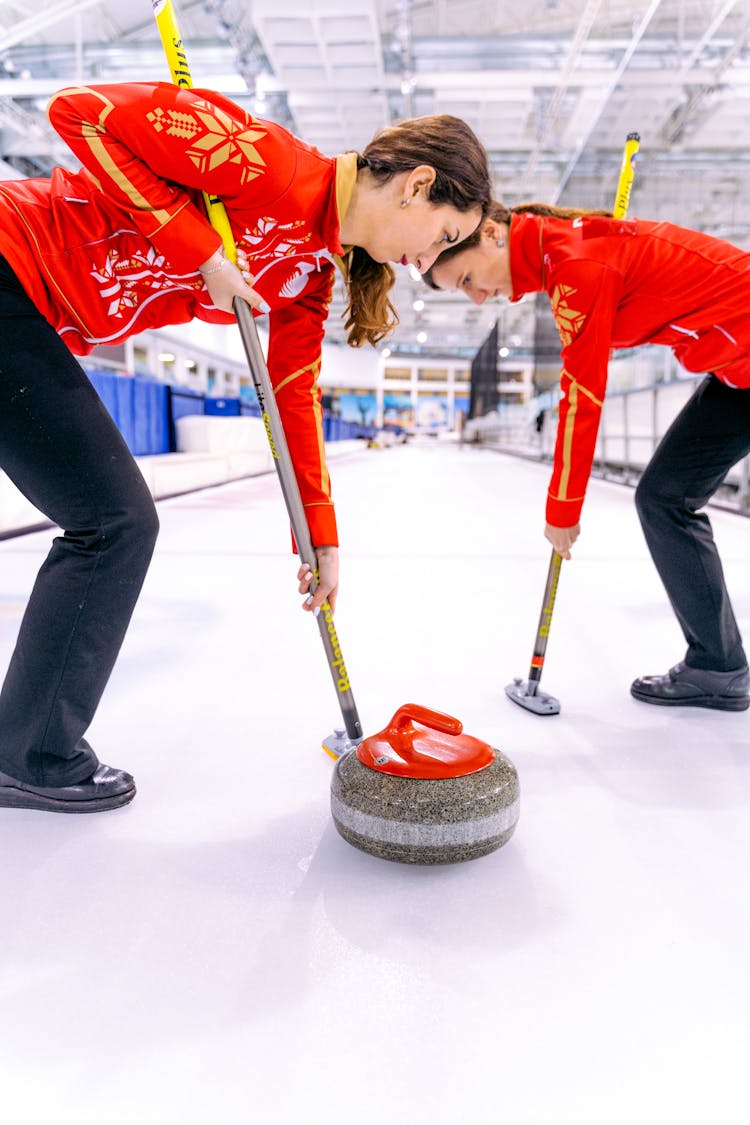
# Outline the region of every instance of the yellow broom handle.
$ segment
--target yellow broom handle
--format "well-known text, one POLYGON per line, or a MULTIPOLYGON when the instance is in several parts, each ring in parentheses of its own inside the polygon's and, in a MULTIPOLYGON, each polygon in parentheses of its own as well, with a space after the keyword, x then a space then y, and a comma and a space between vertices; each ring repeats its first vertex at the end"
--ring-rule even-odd
MULTIPOLYGON (((182 39, 178 27, 172 0, 152 0, 154 15, 173 81, 178 86, 188 89, 194 87, 182 39)), ((237 259, 236 246, 225 207, 219 198, 203 192, 207 215, 212 226, 221 237, 227 259, 235 263, 237 259)))
POLYGON ((632 133, 627 135, 613 213, 615 218, 624 218, 627 214, 634 175, 636 157, 639 151, 640 137, 638 133, 632 133))

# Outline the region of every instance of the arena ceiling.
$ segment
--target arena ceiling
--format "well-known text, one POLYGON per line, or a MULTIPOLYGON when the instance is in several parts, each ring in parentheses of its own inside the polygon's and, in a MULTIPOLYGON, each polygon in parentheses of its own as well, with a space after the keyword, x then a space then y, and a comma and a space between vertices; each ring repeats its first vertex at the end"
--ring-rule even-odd
MULTIPOLYGON (((612 206, 625 136, 637 130, 642 139, 630 213, 680 222, 750 246, 750 0, 528 0, 516 4, 471 0, 175 0, 196 83, 219 89, 253 112, 276 119, 328 154, 362 147, 378 128, 403 116, 445 111, 466 118, 487 146, 498 197, 511 204, 531 199, 582 206, 612 206)), ((71 158, 47 125, 44 109, 49 96, 62 85, 168 76, 148 0, 38 0, 31 10, 25 0, 0 0, 0 154, 4 175, 38 175, 71 158)), ((531 341, 530 305, 490 304, 478 309, 457 295, 432 293, 400 267, 396 296, 401 323, 390 345, 405 352, 470 354, 499 315, 503 340, 523 350, 531 341)), ((342 340, 340 288, 329 319, 329 339, 342 340)))

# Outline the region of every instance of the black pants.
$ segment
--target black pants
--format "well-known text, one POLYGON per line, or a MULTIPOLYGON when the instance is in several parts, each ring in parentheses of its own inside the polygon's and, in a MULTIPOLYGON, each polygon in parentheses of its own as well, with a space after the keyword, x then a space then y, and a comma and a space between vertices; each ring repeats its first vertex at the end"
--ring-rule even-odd
POLYGON ((86 779, 97 769, 97 756, 84 738, 114 664, 144 580, 156 539, 158 523, 151 496, 126 444, 79 364, 23 291, 6 262, 0 258, 0 466, 37 508, 62 529, 37 577, 0 696, 0 770, 27 783, 52 786, 70 785, 86 779))
POLYGON ((750 452, 750 390, 733 390, 711 374, 704 379, 662 439, 640 481, 636 493, 637 508, 648 546, 688 645, 685 662, 693 667, 727 672, 745 666, 746 657, 726 586, 709 519, 699 511, 717 490, 730 468, 750 452))

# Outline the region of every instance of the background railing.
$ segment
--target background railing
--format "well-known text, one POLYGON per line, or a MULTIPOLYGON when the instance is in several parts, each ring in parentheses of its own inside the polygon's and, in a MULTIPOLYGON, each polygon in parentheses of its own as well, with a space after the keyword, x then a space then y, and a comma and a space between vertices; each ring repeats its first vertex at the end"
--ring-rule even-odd
MULTIPOLYGON (((673 419, 705 376, 686 376, 674 380, 643 386, 608 391, 603 408, 595 455, 593 475, 628 485, 635 485, 658 443, 673 419)), ((551 462, 557 427, 557 393, 548 392, 543 396, 526 404, 501 407, 498 412, 466 423, 462 436, 464 441, 476 441, 508 453, 551 462)), ((750 457, 744 459, 729 472, 724 484, 711 502, 750 516, 750 457)))

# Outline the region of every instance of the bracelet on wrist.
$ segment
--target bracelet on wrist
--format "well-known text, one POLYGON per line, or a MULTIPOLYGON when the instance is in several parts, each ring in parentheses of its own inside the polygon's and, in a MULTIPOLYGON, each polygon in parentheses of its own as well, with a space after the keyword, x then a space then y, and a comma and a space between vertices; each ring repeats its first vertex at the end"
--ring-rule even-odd
POLYGON ((205 277, 220 271, 226 263, 227 259, 223 256, 217 264, 207 269, 199 268, 199 272, 205 277))

